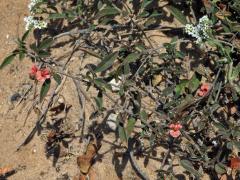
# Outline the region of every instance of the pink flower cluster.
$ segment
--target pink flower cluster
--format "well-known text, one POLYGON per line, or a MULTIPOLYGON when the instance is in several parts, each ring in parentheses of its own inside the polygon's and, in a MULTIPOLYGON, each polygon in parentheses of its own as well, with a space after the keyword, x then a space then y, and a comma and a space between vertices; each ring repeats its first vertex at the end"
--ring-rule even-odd
POLYGON ((43 82, 47 79, 50 79, 51 76, 49 70, 45 68, 41 69, 39 69, 35 64, 33 65, 32 65, 30 73, 29 72, 30 78, 35 79, 41 82, 43 82))
POLYGON ((172 137, 176 138, 180 136, 181 134, 180 130, 182 127, 182 125, 178 123, 174 124, 170 124, 169 126, 170 130, 169 133, 172 137))
POLYGON ((198 96, 204 97, 202 96, 204 96, 208 93, 211 88, 210 84, 208 83, 203 83, 200 88, 197 92, 198 96))

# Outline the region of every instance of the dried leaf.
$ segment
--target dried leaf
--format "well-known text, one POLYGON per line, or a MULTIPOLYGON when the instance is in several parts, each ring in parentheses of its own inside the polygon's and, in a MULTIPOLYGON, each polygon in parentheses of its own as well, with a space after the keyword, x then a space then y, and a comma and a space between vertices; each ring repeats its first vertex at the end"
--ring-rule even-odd
POLYGON ((157 86, 161 81, 162 83, 163 78, 164 77, 160 74, 156 75, 153 76, 152 84, 154 87, 157 86))
POLYGON ((87 147, 86 153, 84 155, 80 155, 77 159, 77 163, 80 169, 81 173, 86 174, 88 173, 93 163, 93 160, 95 156, 97 153, 97 148, 95 144, 91 142, 87 147))
POLYGON ((231 159, 231 163, 230 166, 233 170, 234 169, 240 170, 240 158, 239 157, 235 157, 231 159))
POLYGON ((221 10, 219 11, 216 13, 215 12, 215 16, 221 20, 224 20, 226 16, 227 17, 228 17, 232 15, 232 13, 228 11, 224 11, 226 10, 222 11, 221 10))
POLYGON ((226 174, 223 174, 220 178, 220 180, 228 180, 228 178, 226 174))

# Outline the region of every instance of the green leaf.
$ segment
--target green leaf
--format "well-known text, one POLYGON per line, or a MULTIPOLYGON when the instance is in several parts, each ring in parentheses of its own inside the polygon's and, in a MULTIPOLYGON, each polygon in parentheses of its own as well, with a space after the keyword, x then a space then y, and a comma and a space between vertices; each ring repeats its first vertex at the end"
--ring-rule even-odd
POLYGON ((37 52, 38 56, 41 58, 45 58, 50 56, 51 55, 50 52, 42 50, 38 51, 37 52))
POLYGON ((189 85, 188 83, 188 87, 191 93, 192 93, 197 90, 200 84, 200 82, 196 76, 196 74, 194 74, 190 80, 189 85))
POLYGON ((0 69, 2 69, 7 65, 11 63, 14 59, 16 55, 17 54, 12 54, 10 55, 4 59, 1 65, 0 64, 0 69))
POLYGON ((147 115, 146 110, 145 112, 144 110, 140 112, 140 120, 144 123, 146 123, 148 118, 148 113, 147 115))
POLYGON ((128 121, 126 129, 127 138, 128 136, 129 138, 134 128, 136 121, 136 119, 131 117, 128 121))
POLYGON ((100 62, 95 70, 96 74, 98 72, 106 71, 105 70, 112 66, 115 60, 118 56, 118 52, 115 52, 111 54, 104 57, 101 63, 100 62))
POLYGON ((49 19, 62 19, 67 17, 66 14, 62 13, 63 14, 57 13, 52 13, 54 14, 50 14, 48 18, 49 19))
POLYGON ((97 15, 98 18, 105 17, 103 16, 115 15, 119 14, 119 11, 113 7, 109 6, 106 7, 100 11, 97 15))
POLYGON ((130 68, 129 64, 125 64, 124 67, 124 75, 128 75, 130 72, 130 68))
POLYGON ((22 41, 25 41, 29 34, 30 30, 27 30, 22 37, 22 41))
POLYGON ((240 69, 240 63, 235 67, 233 69, 232 74, 230 78, 233 80, 235 80, 239 77, 240 69))
POLYGON ((48 38, 50 39, 46 39, 41 42, 38 47, 38 50, 41 50, 49 48, 53 43, 53 41, 54 43, 53 38, 48 38))
POLYGON ((98 79, 94 79, 93 83, 99 88, 102 89, 106 88, 110 90, 111 90, 111 85, 107 83, 107 82, 100 78, 96 78, 98 79))
POLYGON ((96 97, 94 98, 97 106, 99 110, 102 110, 103 108, 103 98, 101 97, 96 97))
POLYGON ((139 53, 133 53, 129 54, 124 60, 123 63, 125 64, 129 63, 128 64, 132 62, 134 62, 138 59, 140 59, 138 58, 142 55, 139 53))
POLYGON ((221 175, 226 173, 226 169, 225 165, 221 163, 217 163, 216 165, 215 163, 214 169, 215 167, 215 171, 217 172, 217 174, 221 175))
POLYGON ((180 163, 180 165, 184 168, 189 172, 195 176, 195 177, 199 177, 202 175, 196 170, 195 170, 191 162, 187 160, 181 160, 180 163))
POLYGON ((184 14, 179 10, 176 8, 172 6, 167 6, 167 7, 173 15, 178 21, 184 25, 186 25, 188 23, 186 18, 184 14))
POLYGON ((143 12, 139 14, 139 18, 140 17, 144 18, 150 15, 151 14, 147 11, 143 11, 143 12))
POLYGON ((22 51, 19 51, 19 58, 20 60, 24 59, 25 55, 25 51, 24 50, 20 50, 22 51))
POLYGON ((153 2, 153 0, 143 0, 142 4, 141 5, 141 9, 143 9, 147 7, 147 6, 153 2))
POLYGON ((118 133, 121 141, 123 142, 127 142, 128 140, 126 132, 124 128, 124 127, 123 123, 120 122, 118 118, 117 119, 118 129, 118 133))
POLYGON ((45 81, 42 86, 41 88, 40 95, 40 101, 41 103, 47 94, 50 88, 51 81, 52 80, 49 79, 45 80, 45 81))
POLYGON ((181 84, 176 85, 175 90, 176 95, 177 97, 181 95, 185 92, 185 89, 188 85, 188 80, 183 80, 179 83, 181 84))
POLYGON ((156 19, 151 17, 146 20, 148 21, 145 21, 144 26, 146 26, 147 27, 152 25, 156 23, 156 19))
POLYGON ((60 75, 56 73, 54 73, 53 76, 54 80, 56 81, 58 85, 61 84, 62 79, 60 75))

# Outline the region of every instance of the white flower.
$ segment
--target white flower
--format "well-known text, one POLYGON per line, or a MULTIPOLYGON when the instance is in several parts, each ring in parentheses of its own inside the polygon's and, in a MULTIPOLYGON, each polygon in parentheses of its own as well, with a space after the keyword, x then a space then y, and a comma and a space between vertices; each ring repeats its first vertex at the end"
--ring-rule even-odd
POLYGON ((33 8, 39 3, 44 1, 42 0, 31 0, 28 6, 30 12, 31 12, 35 9, 33 8))
POLYGON ((25 26, 26 30, 32 29, 31 28, 33 27, 35 29, 42 29, 47 27, 47 22, 39 20, 34 19, 34 17, 32 16, 27 16, 29 17, 25 17, 24 20, 26 23, 26 28, 25 26))
POLYGON ((209 19, 206 15, 204 16, 203 17, 199 19, 199 22, 197 26, 193 26, 192 24, 188 24, 185 26, 185 30, 187 34, 197 39, 196 42, 198 44, 199 44, 204 40, 208 39, 209 37, 208 32, 210 29, 212 25, 211 19, 210 21, 209 19))

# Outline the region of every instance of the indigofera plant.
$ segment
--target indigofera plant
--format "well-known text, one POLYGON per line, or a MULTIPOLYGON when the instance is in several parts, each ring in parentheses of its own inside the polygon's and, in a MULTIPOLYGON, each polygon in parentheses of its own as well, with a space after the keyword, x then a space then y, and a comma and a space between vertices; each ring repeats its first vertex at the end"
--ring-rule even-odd
MULTIPOLYGON (((233 178, 239 178, 238 172, 234 174, 239 168, 238 158, 240 149, 239 98, 239 59, 240 49, 236 42, 240 42, 239 27, 239 4, 237 0, 226 1, 222 0, 214 1, 209 0, 169 1, 165 2, 152 0, 129 1, 111 0, 80 0, 64 1, 32 0, 29 5, 30 16, 25 18, 27 32, 17 40, 18 47, 2 62, 0 69, 11 63, 17 55, 21 59, 30 59, 33 64, 30 75, 36 85, 41 81, 40 104, 48 93, 52 79, 56 80, 56 88, 48 102, 48 106, 41 116, 36 127, 22 145, 27 144, 38 127, 45 123, 45 118, 55 96, 62 85, 62 80, 66 77, 72 80, 76 86, 76 91, 79 95, 81 111, 81 135, 80 139, 84 138, 84 124, 93 122, 85 122, 85 107, 83 103, 86 98, 93 107, 90 119, 105 117, 101 125, 93 124, 88 133, 95 133, 96 137, 104 136, 106 126, 111 124, 111 129, 121 141, 120 145, 129 157, 134 168, 142 179, 149 179, 148 175, 139 168, 135 160, 136 154, 147 158, 151 153, 157 156, 162 153, 161 162, 157 175, 159 179, 177 178, 179 173, 199 179, 205 174, 209 175, 212 179, 218 179, 222 176, 231 174, 233 178), (60 57, 55 57, 54 51, 62 46, 66 47, 70 51, 60 57), (187 172, 176 172, 173 162, 177 157, 178 165, 183 167, 187 172), (27 42, 27 38, 33 32, 36 38, 32 44, 27 42), (153 36, 164 36, 169 40, 164 43, 153 36), (94 89, 95 97, 90 98, 86 91, 94 89), (157 147, 161 147, 166 151, 154 153, 157 147), (80 67, 79 62, 84 60, 84 67, 80 67), (79 53, 78 58, 72 58, 75 53, 79 53), (178 27, 172 26, 173 21, 178 27), (74 68, 69 65, 74 63, 74 68), (162 33, 156 35, 158 31, 162 33)), ((94 156, 89 156, 86 174, 93 163, 94 156)), ((72 135, 75 139, 80 136, 72 135)), ((85 159, 85 155, 79 159, 85 159)))

